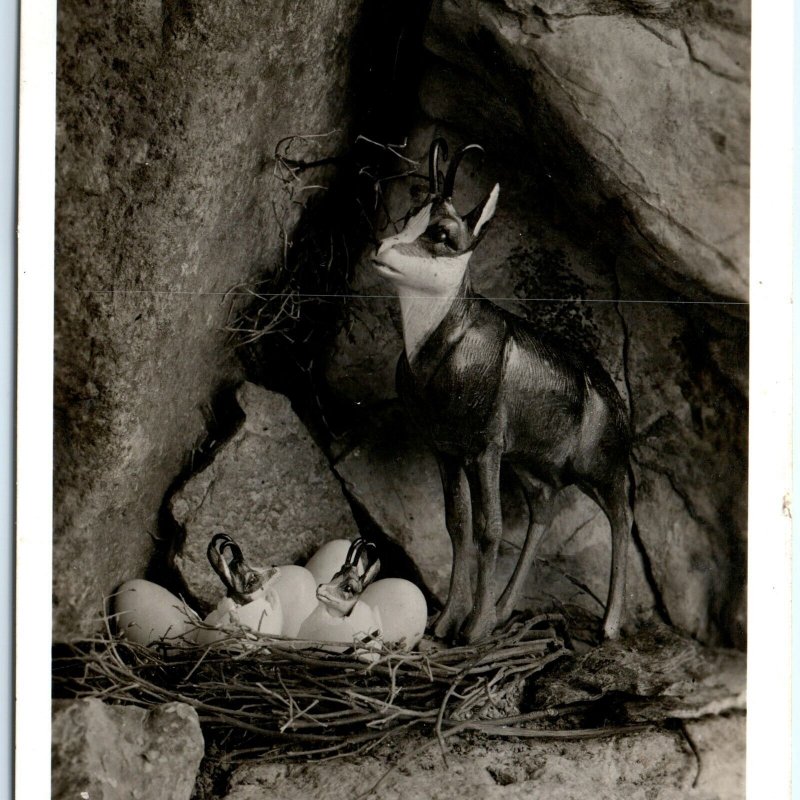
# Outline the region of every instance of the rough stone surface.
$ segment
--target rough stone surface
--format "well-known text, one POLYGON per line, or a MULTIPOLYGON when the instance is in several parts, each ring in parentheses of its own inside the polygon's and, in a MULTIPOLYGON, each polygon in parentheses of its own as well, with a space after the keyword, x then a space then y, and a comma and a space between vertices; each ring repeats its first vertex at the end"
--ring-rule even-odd
POLYGON ((70 0, 59 4, 57 107, 57 205, 56 295, 54 620, 57 639, 80 635, 95 625, 102 599, 119 581, 144 574, 165 491, 189 460, 190 452, 205 439, 212 415, 208 408, 218 389, 240 379, 225 328, 233 301, 224 294, 232 287, 281 262, 284 230, 290 234, 301 210, 273 177, 272 155, 279 140, 289 134, 333 133, 319 147, 329 154, 339 150, 348 135, 350 48, 361 0, 266 4, 210 1, 91 4, 70 0))
POLYGON ((78 797, 96 800, 139 800, 144 797, 162 800, 190 800, 204 749, 204 742, 197 714, 190 706, 177 702, 155 707, 149 711, 133 706, 110 706, 95 698, 73 701, 57 701, 54 706, 52 733, 52 800, 73 800, 78 797))
MULTIPOLYGON (((482 162, 464 161, 455 198, 462 211, 469 209, 499 180, 501 189, 498 213, 470 264, 475 290, 529 319, 540 329, 591 349, 614 379, 623 398, 631 404, 635 437, 634 466, 637 482, 636 518, 647 564, 633 552, 627 601, 630 622, 646 618, 654 603, 644 567, 671 621, 704 642, 743 645, 745 628, 747 325, 720 307, 663 302, 664 290, 625 256, 609 253, 603 244, 572 225, 518 166, 491 155, 482 162)), ((394 368, 402 346, 397 299, 364 258, 355 277, 362 296, 353 303, 350 326, 337 338, 329 358, 327 374, 332 387, 353 402, 371 409, 366 426, 337 459, 337 471, 377 523, 406 547, 435 594, 446 593, 450 559, 449 541, 444 527, 441 486, 434 460, 399 415, 385 407, 395 395, 394 368)), ((611 542, 605 516, 578 491, 562 494, 558 515, 540 553, 543 562, 527 587, 527 600, 534 608, 560 601, 599 616, 606 596, 611 542)), ((506 538, 501 554, 501 573, 509 574, 524 531, 523 502, 509 486, 503 503, 506 538)), ((462 137, 429 123, 418 126, 410 138, 411 153, 423 154, 433 135, 444 133, 454 143, 462 137)), ((391 217, 401 217, 409 202, 409 188, 398 183, 387 196, 391 217)))
POLYGON ((427 46, 446 64, 429 72, 422 89, 423 106, 431 116, 472 131, 483 126, 495 138, 499 129, 521 136, 569 198, 592 218, 616 207, 620 229, 638 246, 642 269, 689 296, 747 300, 748 280, 749 88, 748 2, 690 4, 641 2, 527 3, 478 0, 436 0, 427 31, 427 46), (467 74, 472 80, 453 80, 453 71, 467 74))
POLYGON ((637 517, 641 538, 650 556, 653 575, 673 622, 705 642, 742 645, 746 626, 747 470, 746 327, 722 314, 664 305, 656 314, 648 304, 629 303, 622 309, 629 333, 628 370, 634 405, 635 432, 634 459, 637 475, 637 517), (727 359, 716 354, 722 350, 733 350, 736 355, 727 359))
MULTIPOLYGON (((679 733, 653 732, 595 740, 546 742, 493 739, 464 739, 451 743, 445 765, 436 747, 420 748, 419 741, 406 744, 407 761, 389 776, 371 796, 389 800, 404 798, 499 800, 542 798, 549 800, 656 800, 737 800, 744 797, 744 718, 737 717, 697 723, 701 744, 701 769, 688 743, 679 733), (720 759, 731 764, 727 774, 719 768, 720 759), (412 748, 423 751, 411 756, 412 748)), ((362 759, 305 765, 272 764, 243 767, 234 773, 226 800, 256 800, 268 795, 288 800, 325 800, 347 796, 363 796, 403 755, 378 753, 362 759)))
POLYGON ((191 478, 169 501, 169 508, 176 522, 184 529, 186 536, 175 563, 189 591, 206 608, 217 602, 223 590, 219 580, 208 563, 206 552, 211 536, 220 531, 230 534, 241 547, 246 559, 254 565, 289 564, 309 557, 325 540, 356 537, 357 531, 348 504, 324 456, 293 412, 286 397, 246 382, 237 390, 237 399, 246 418, 234 436, 221 446, 208 466, 191 478))

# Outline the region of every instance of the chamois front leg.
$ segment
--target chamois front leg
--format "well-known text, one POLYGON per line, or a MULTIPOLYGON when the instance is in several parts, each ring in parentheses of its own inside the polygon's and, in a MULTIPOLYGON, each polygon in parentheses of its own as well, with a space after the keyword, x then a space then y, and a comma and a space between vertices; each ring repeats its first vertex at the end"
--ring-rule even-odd
POLYGON ((483 519, 481 527, 476 527, 473 533, 478 549, 478 568, 476 594, 473 609, 460 633, 467 642, 473 642, 491 633, 497 622, 494 584, 498 549, 502 534, 502 516, 500 498, 500 468, 502 452, 498 445, 492 444, 476 460, 468 474, 471 492, 477 496, 483 519))
POLYGON ((439 454, 437 458, 444 492, 446 525, 452 544, 452 553, 453 561, 448 598, 445 605, 434 626, 434 633, 437 637, 454 640, 472 607, 472 595, 470 581, 470 565, 472 538, 469 522, 470 492, 465 473, 459 460, 453 457, 439 454))

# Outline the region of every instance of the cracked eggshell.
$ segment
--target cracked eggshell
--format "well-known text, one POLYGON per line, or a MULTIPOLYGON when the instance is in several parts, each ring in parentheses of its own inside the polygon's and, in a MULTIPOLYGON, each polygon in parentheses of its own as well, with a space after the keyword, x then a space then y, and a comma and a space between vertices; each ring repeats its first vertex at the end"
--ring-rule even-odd
POLYGON ((306 620, 302 624, 299 631, 299 638, 313 641, 339 643, 349 645, 353 644, 354 639, 361 639, 376 635, 381 627, 380 615, 371 607, 359 600, 355 605, 349 615, 345 616, 332 613, 325 604, 319 603, 306 620))
POLYGON ((283 624, 283 615, 279 597, 270 585, 263 596, 243 605, 239 605, 229 597, 224 597, 213 611, 205 618, 204 623, 208 628, 199 629, 197 633, 197 643, 207 645, 228 637, 228 633, 221 629, 248 628, 263 635, 281 635, 283 624))
POLYGON ((417 586, 408 580, 396 578, 385 578, 368 585, 360 597, 359 602, 368 604, 379 613, 382 624, 381 637, 386 644, 402 644, 404 649, 412 650, 422 638, 427 624, 427 603, 423 594, 417 586))
POLYGON ((280 599, 278 595, 270 584, 263 598, 256 599, 244 605, 237 605, 231 615, 239 624, 265 635, 281 635, 284 619, 280 599))
MULTIPOLYGON (((123 583, 117 590, 112 598, 115 628, 122 637, 129 641, 148 646, 155 646, 160 643, 167 642, 177 645, 184 643, 193 643, 196 631, 195 625, 201 619, 180 598, 158 584, 142 579, 135 579, 123 583)), ((173 654, 177 651, 171 647, 166 653, 173 654)))

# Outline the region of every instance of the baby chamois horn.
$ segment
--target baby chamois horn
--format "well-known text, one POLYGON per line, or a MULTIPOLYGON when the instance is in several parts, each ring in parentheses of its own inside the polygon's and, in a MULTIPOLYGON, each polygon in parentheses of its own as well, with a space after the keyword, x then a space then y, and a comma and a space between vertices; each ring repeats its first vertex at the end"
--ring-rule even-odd
POLYGON ((606 638, 618 636, 623 616, 625 569, 632 522, 633 477, 630 467, 630 431, 627 410, 611 378, 597 362, 586 355, 543 339, 527 321, 499 307, 471 290, 468 263, 496 210, 499 184, 468 215, 460 216, 453 203, 455 176, 462 157, 479 145, 468 145, 455 152, 443 181, 438 170, 439 158, 447 159, 446 142, 436 139, 429 153, 429 198, 409 218, 402 231, 381 241, 373 256, 376 270, 395 285, 401 307, 404 347, 397 369, 397 392, 425 433, 436 455, 444 491, 446 525, 452 541, 453 562, 448 599, 433 629, 438 637, 476 641, 512 614, 539 543, 553 516, 553 496, 567 485, 576 485, 599 505, 611 523, 612 565, 603 629, 606 638), (530 513, 527 535, 515 569, 499 600, 495 596, 495 572, 502 525, 500 498, 500 461, 505 461, 518 476, 530 513), (470 579, 470 564, 476 547, 478 571, 474 597, 470 579))

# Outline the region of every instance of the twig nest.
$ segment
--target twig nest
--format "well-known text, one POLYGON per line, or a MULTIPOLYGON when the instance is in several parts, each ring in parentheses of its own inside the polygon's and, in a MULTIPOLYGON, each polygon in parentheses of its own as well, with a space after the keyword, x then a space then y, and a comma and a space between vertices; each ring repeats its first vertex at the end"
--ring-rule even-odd
POLYGON ((311 572, 303 567, 292 565, 280 566, 278 576, 271 581, 271 587, 278 595, 283 615, 282 636, 297 638, 301 625, 317 606, 316 589, 317 583, 311 572))
POLYGON ((312 574, 316 585, 330 582, 345 562, 353 542, 346 539, 334 539, 321 546, 308 561, 305 568, 312 574))
MULTIPOLYGON (((54 683, 59 695, 110 697, 147 708, 177 699, 201 707, 224 708, 224 713, 210 713, 203 723, 207 746, 219 744, 222 756, 234 749, 275 757, 276 749, 298 755, 343 754, 408 732, 411 719, 431 730, 448 735, 464 727, 461 721, 470 720, 468 728, 505 736, 532 733, 513 706, 519 686, 557 661, 571 656, 560 631, 566 632, 564 620, 557 614, 513 619, 495 631, 490 647, 472 646, 449 648, 440 643, 424 652, 393 653, 382 650, 379 641, 317 642, 281 641, 240 630, 216 645, 186 651, 178 661, 137 643, 108 642, 105 638, 67 644, 69 649, 54 655, 54 683), (497 704, 509 717, 483 725, 486 717, 495 716, 497 704)), ((348 637, 356 629, 370 630, 369 617, 354 625, 366 604, 362 604, 348 624, 348 637)), ((555 704, 538 704, 546 710, 530 714, 544 726, 551 717, 555 704)), ((575 706, 566 695, 556 702, 566 716, 574 714, 575 706)), ((605 736, 611 729, 598 729, 605 736)))
POLYGON ((113 597, 113 617, 116 630, 126 640, 147 646, 164 649, 168 655, 175 654, 181 645, 194 642, 195 628, 200 619, 182 600, 158 584, 142 579, 133 579, 122 584, 113 597))
POLYGON ((408 650, 413 649, 423 637, 428 617, 426 600, 420 589, 410 581, 398 578, 385 578, 368 585, 361 595, 360 602, 365 603, 377 611, 382 624, 381 629, 381 637, 387 645, 399 645, 408 650))

